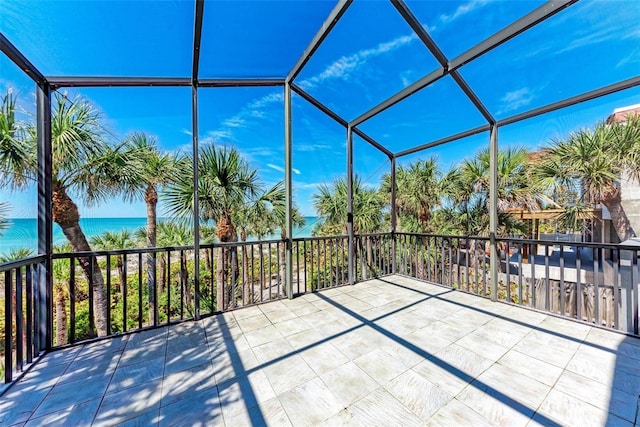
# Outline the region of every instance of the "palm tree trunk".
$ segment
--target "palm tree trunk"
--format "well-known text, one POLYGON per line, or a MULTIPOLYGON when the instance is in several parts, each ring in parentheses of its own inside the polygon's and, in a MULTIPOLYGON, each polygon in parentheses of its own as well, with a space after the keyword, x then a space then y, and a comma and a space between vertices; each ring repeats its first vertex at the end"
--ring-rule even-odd
MULTIPOLYGON (((53 219, 61 228, 65 236, 71 245, 74 252, 87 251, 91 251, 91 248, 79 224, 80 216, 76 205, 67 194, 65 188, 55 184, 54 185, 52 202, 53 206, 53 219)), ((107 302, 103 277, 101 270, 95 257, 90 256, 88 257, 79 257, 79 263, 89 283, 93 283, 93 316, 96 329, 98 336, 103 336, 107 335, 107 320, 106 316, 107 308, 107 302)))
POLYGON ((68 343, 67 320, 65 291, 63 286, 57 285, 54 286, 55 298, 56 320, 56 340, 55 345, 60 346, 68 343))
MULTIPOLYGON (((157 209, 158 195, 156 190, 152 184, 146 187, 145 195, 145 199, 147 215, 147 230, 146 243, 148 248, 156 247, 157 223, 157 209)), ((146 254, 147 277, 147 281, 149 305, 149 320, 150 324, 156 324, 156 314, 154 310, 155 305, 156 269, 155 259, 150 252, 146 254)))
POLYGON ((191 307, 193 300, 191 293, 191 288, 189 282, 189 277, 186 254, 185 256, 184 253, 181 253, 180 258, 180 280, 184 287, 185 291, 184 296, 185 294, 185 304, 187 307, 191 307))
MULTIPOLYGON (((228 301, 226 297, 227 291, 226 279, 227 277, 226 270, 231 266, 231 253, 223 248, 222 246, 219 251, 217 267, 217 310, 222 311, 226 309, 228 301)), ((231 218, 230 212, 224 211, 216 223, 218 230, 218 237, 221 243, 237 241, 237 236, 231 218)))
POLYGON ((225 300, 225 247, 218 247, 218 253, 216 271, 216 282, 217 286, 216 291, 216 311, 224 311, 226 307, 225 300))
MULTIPOLYGON (((608 194, 602 199, 602 203, 606 206, 609 211, 613 225, 620 241, 623 242, 634 236, 634 231, 621 202, 621 191, 617 188, 608 194)), ((635 231, 640 233, 640 230, 635 231)))
POLYGON ((211 249, 207 249, 209 248, 205 249, 205 257, 204 262, 205 260, 205 270, 207 271, 211 271, 211 266, 212 268, 211 261, 211 249))
POLYGON ((159 256, 160 271, 159 284, 158 289, 158 293, 160 294, 164 293, 165 289, 165 285, 167 277, 166 276, 167 263, 164 253, 159 256))
POLYGON ((120 292, 120 298, 124 298, 125 291, 126 275, 124 271, 124 268, 123 255, 119 255, 117 258, 116 264, 120 282, 119 286, 120 292))

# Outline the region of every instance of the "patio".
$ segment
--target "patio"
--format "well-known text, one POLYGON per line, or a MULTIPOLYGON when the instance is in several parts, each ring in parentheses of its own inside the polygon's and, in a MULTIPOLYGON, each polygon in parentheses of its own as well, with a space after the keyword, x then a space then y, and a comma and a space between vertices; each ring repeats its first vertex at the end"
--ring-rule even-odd
POLYGON ((195 321, 118 337, 49 353, 0 399, 0 425, 321 425, 604 425, 631 426, 637 423, 638 396, 640 392, 640 340, 604 330, 396 275, 288 299, 249 307, 195 321))

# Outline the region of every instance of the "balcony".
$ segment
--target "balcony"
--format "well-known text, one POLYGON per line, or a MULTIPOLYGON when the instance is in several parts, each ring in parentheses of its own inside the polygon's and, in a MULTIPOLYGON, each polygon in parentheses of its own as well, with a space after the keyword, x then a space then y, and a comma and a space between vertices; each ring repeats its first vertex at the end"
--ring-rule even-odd
POLYGON ((524 425, 528 423, 547 425, 634 425, 640 382, 640 342, 635 338, 518 307, 503 304, 399 275, 390 276, 216 315, 207 318, 59 350, 46 355, 0 401, 3 425, 114 425, 280 425, 524 425))
POLYGON ((637 302, 637 253, 630 248, 582 243, 506 240, 497 295, 502 302, 492 302, 484 238, 405 234, 356 235, 353 266, 356 285, 349 285, 348 237, 301 239, 294 242, 293 288, 285 291, 281 278, 279 241, 203 246, 201 259, 211 258, 210 266, 202 260, 199 299, 181 267, 192 248, 166 248, 55 255, 70 269, 69 343, 53 342, 54 351, 39 354, 38 345, 46 339, 38 311, 38 259, 3 266, 5 282, 16 296, 4 301, 25 302, 14 310, 9 307, 5 321, 15 333, 5 343, 13 350, 5 355, 6 379, 16 379, 0 400, 1 425, 113 425, 191 425, 200 421, 208 425, 392 425, 527 425, 634 425, 637 421, 637 405, 640 392, 640 342, 637 337, 637 302), (82 332, 76 313, 83 303, 80 267, 81 262, 102 264, 109 296, 109 337, 96 338, 94 330, 82 332), (224 272, 226 295, 234 295, 220 307, 208 304, 206 295, 214 291, 203 278, 214 276, 216 261, 234 254, 240 258, 224 272), (149 255, 157 263, 164 256, 165 289, 149 291, 146 275, 139 273, 149 255), (125 294, 133 300, 122 304, 115 266, 118 256, 124 256, 124 274, 137 278, 139 286, 125 294), (604 280, 609 267, 616 269, 616 278, 604 280), (554 264, 564 266, 554 278, 554 264), (122 326, 114 319, 130 319, 122 326))
MULTIPOLYGON (((0 171, 0 229, 7 226, 8 199, 22 203, 34 235, 30 252, 0 266, 0 426, 29 425, 637 425, 640 421, 640 271, 637 245, 505 238, 514 235, 540 236, 539 224, 505 229, 507 211, 524 213, 532 203, 547 217, 557 200, 594 202, 587 174, 555 172, 553 198, 547 188, 521 196, 528 177, 521 168, 503 172, 500 147, 516 152, 516 144, 538 145, 572 131, 620 105, 637 104, 640 82, 634 57, 638 2, 466 2, 368 1, 226 2, 194 0, 179 2, 38 2, 35 14, 19 1, 0 7, 10 17, 0 23, 0 57, 6 160, 0 171), (406 167, 443 155, 443 164, 476 150, 486 159, 477 176, 446 189, 469 187, 455 197, 457 227, 448 227, 451 217, 440 216, 441 228, 426 227, 444 193, 418 184, 410 195, 423 199, 407 213, 401 176, 406 167), (116 199, 140 198, 143 188, 148 227, 144 244, 129 243, 98 251, 86 241, 80 222, 90 206, 121 215, 116 199), (212 163, 199 162, 218 147, 255 158, 272 190, 256 185, 236 199, 237 187, 218 192, 228 179, 206 176, 212 163), (94 107, 83 99, 100 99, 114 135, 99 120, 99 138, 80 150, 59 142, 85 143, 87 138, 60 131, 60 111, 72 105, 94 107), (316 234, 346 233, 338 236, 296 237, 294 225, 299 201, 310 208, 314 197, 333 180, 342 197, 331 213, 314 207, 318 215, 335 222, 316 234), (119 153, 141 135, 137 129, 149 129, 149 145, 175 155, 175 169, 161 167, 143 177, 119 153), (282 209, 259 231, 234 228, 234 217, 263 190, 282 194, 267 203, 282 209), (184 238, 161 243, 152 236, 169 186, 180 183, 182 199, 169 198, 167 218, 185 225, 184 238), (374 182, 380 183, 371 211, 356 198, 374 182), (73 253, 55 247, 55 223, 72 246, 73 253), (202 229, 213 224, 227 231, 204 239, 202 229), (14 89, 32 102, 14 104, 14 89), (431 231, 461 235, 419 234, 408 231, 431 231), (282 239, 250 241, 268 234, 282 239), (103 164, 102 153, 119 155, 103 164), (373 211, 374 221, 359 221, 373 211), (137 188, 120 188, 126 180, 137 188)), ((637 163, 616 161, 615 172, 605 157, 606 183, 614 183, 637 163)), ((594 221, 610 219, 574 212, 595 241, 594 221)), ((622 198, 609 213, 623 220, 622 198)), ((527 160, 547 155, 545 149, 528 154, 527 160)), ((616 241, 628 242, 629 224, 616 241)), ((141 172, 150 157, 133 162, 141 172)), ((610 235, 614 219, 598 232, 610 235)))

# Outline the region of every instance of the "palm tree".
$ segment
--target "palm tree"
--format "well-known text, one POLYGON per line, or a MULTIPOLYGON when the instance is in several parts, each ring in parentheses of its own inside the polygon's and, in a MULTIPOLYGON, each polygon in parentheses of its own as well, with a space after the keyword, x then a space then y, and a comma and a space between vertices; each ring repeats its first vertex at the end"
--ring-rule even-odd
MULTIPOLYGON (((217 229, 215 226, 208 224, 200 224, 199 231, 199 242, 202 244, 210 244, 214 243, 217 237, 217 229)), ((205 251, 205 268, 207 271, 211 271, 212 265, 211 254, 212 248, 206 248, 205 251)))
MULTIPOLYGON (((238 241, 236 226, 233 221, 232 213, 247 201, 255 198, 259 191, 257 170, 251 168, 235 148, 210 144, 202 146, 199 154, 198 173, 199 171, 198 197, 200 220, 204 222, 215 220, 219 241, 223 243, 238 241)), ((192 159, 188 156, 182 159, 174 181, 167 186, 165 192, 169 213, 187 220, 193 220, 193 197, 194 191, 192 159)), ((225 266, 231 266, 233 249, 229 251, 220 250, 218 255, 217 272, 217 310, 224 310, 231 299, 226 297, 227 290, 225 284, 226 273, 225 266), (225 255, 228 259, 225 264, 225 255)))
POLYGON ((10 222, 7 218, 9 214, 10 210, 10 206, 8 203, 4 202, 0 202, 0 236, 2 233, 2 231, 9 227, 10 223, 10 222))
MULTIPOLYGON (((162 221, 157 224, 157 237, 156 247, 163 248, 181 246, 189 246, 193 244, 193 234, 192 229, 185 224, 172 221, 162 221)), ((157 258, 159 266, 159 276, 157 280, 157 291, 159 295, 165 292, 167 285, 171 278, 167 278, 167 262, 172 261, 167 259, 167 251, 162 251, 157 253, 157 258)), ((180 255, 180 277, 184 286, 189 287, 188 281, 187 256, 183 251, 180 255)), ((134 232, 134 237, 136 241, 145 242, 148 235, 146 227, 141 227, 134 232)), ((154 312, 153 295, 150 294, 149 314, 150 322, 154 321, 154 312)), ((211 227, 205 226, 201 228, 201 235, 209 236, 211 232, 211 227)), ((185 300, 191 301, 189 293, 186 293, 185 300)), ((148 291, 154 292, 153 288, 148 291)))
MULTIPOLYGON (((477 153, 473 158, 464 160, 459 167, 447 173, 443 179, 442 193, 445 197, 445 215, 441 216, 441 224, 459 224, 461 233, 467 235, 487 235, 489 231, 489 221, 490 153, 488 147, 477 153)), ((499 234, 508 234, 521 231, 522 224, 510 220, 506 213, 511 208, 540 209, 543 196, 542 189, 537 180, 533 179, 529 165, 529 154, 525 149, 512 147, 499 151, 497 164, 498 174, 497 199, 499 223, 499 234)))
MULTIPOLYGON (((399 167, 396 172, 396 209, 403 229, 414 232, 430 232, 430 222, 433 208, 440 206, 440 195, 442 191, 442 174, 438 167, 436 156, 431 158, 414 162, 407 167, 399 167)), ((388 200, 391 195, 391 182, 389 173, 384 175, 382 186, 382 192, 388 200)))
MULTIPOLYGON (((143 198, 146 204, 146 247, 151 248, 156 247, 158 189, 171 182, 175 170, 176 160, 173 155, 159 152, 155 138, 142 133, 133 133, 125 142, 129 160, 136 176, 129 181, 123 184, 121 189, 124 194, 126 200, 135 200, 143 198)), ((150 307, 154 306, 153 296, 156 283, 155 273, 156 269, 154 257, 149 252, 146 257, 148 294, 150 298, 150 307)))
POLYGON ((35 156, 35 143, 27 137, 26 127, 24 123, 18 122, 16 118, 16 98, 9 90, 2 98, 0 105, 0 186, 22 187, 27 185, 33 177, 36 159, 35 156))
MULTIPOLYGON (((346 179, 338 178, 330 185, 322 184, 318 189, 319 193, 313 195, 315 209, 322 220, 314 226, 313 235, 331 235, 344 234, 348 232, 347 213, 347 206, 348 196, 346 179)), ((384 199, 376 188, 367 188, 357 174, 353 181, 353 230, 355 234, 364 234, 379 231, 382 226, 384 199)), ((363 278, 367 278, 367 267, 372 261, 372 243, 370 238, 366 238, 366 257, 360 257, 363 278)), ((336 268, 335 275, 340 276, 336 268)), ((336 250, 344 250, 336 246, 336 250)))
POLYGON ((161 153, 158 149, 156 139, 143 133, 133 133, 126 142, 126 150, 130 154, 129 158, 133 163, 132 167, 138 169, 138 179, 129 182, 122 190, 126 199, 133 200, 144 198, 147 208, 147 223, 146 228, 147 236, 146 243, 147 247, 156 247, 157 208, 158 198, 158 190, 172 181, 176 165, 176 160, 174 156, 168 153, 161 153))
MULTIPOLYGON (((318 194, 313 194, 314 206, 315 210, 322 219, 316 226, 313 233, 328 235, 343 234, 347 232, 347 184, 345 178, 338 178, 329 185, 321 184, 318 188, 318 194)), ((384 201, 377 189, 367 188, 357 174, 353 181, 353 210, 354 216, 353 221, 354 233, 371 233, 379 230, 382 224, 382 210, 384 206, 384 201)))
MULTIPOLYGON (((106 231, 101 234, 91 238, 91 243, 94 248, 101 250, 118 250, 131 248, 135 246, 133 235, 130 231, 123 229, 119 232, 106 231)), ((118 272, 120 293, 121 297, 123 297, 126 291, 127 275, 124 269, 124 261, 125 255, 116 255, 116 267, 118 272)))
POLYGON ((601 203, 609 210, 615 230, 621 242, 633 237, 634 231, 622 205, 621 191, 618 182, 621 177, 625 173, 636 181, 640 176, 640 115, 629 116, 626 123, 597 123, 593 129, 583 129, 570 134, 566 139, 553 141, 546 147, 547 153, 535 168, 536 177, 550 190, 561 187, 576 189, 580 190, 580 203, 590 205, 601 203))
POLYGON ((8 254, 0 254, 0 263, 4 263, 22 259, 30 257, 34 254, 32 250, 28 248, 18 248, 16 249, 10 250, 8 254))
MULTIPOLYGON (((249 200, 234 213, 234 217, 239 225, 241 240, 246 241, 248 233, 261 238, 269 234, 273 234, 279 229, 282 242, 279 246, 279 260, 280 268, 278 279, 286 296, 285 278, 286 272, 286 247, 284 242, 287 238, 286 227, 286 195, 284 181, 280 181, 266 190, 256 200, 249 200)), ((248 273, 248 261, 247 246, 243 246, 243 281, 245 288, 245 295, 252 297, 248 273)), ((293 227, 304 225, 305 219, 294 203, 291 214, 293 227)))
MULTIPOLYGON (((158 245, 162 247, 187 246, 192 245, 194 240, 193 229, 185 224, 169 221, 163 221, 158 224, 158 245)), ((187 256, 184 251, 180 251, 179 260, 180 258, 180 281, 184 294, 184 300, 187 307, 191 307, 192 302, 191 287, 189 281, 189 273, 187 263, 187 256)), ((161 270, 164 277, 165 266, 164 255, 160 257, 161 270)), ((170 284, 171 279, 169 276, 168 280, 170 284)), ((161 282, 163 282, 163 277, 161 277, 161 282)), ((158 291, 162 292, 163 288, 158 291)), ((171 259, 168 260, 170 264, 171 259)))
MULTIPOLYGON (((56 91, 53 104, 51 124, 52 140, 52 155, 53 219, 60 227, 75 252, 90 251, 90 246, 79 224, 80 215, 71 195, 77 195, 88 204, 95 203, 116 194, 123 182, 127 182, 135 176, 121 147, 113 147, 105 142, 106 131, 101 122, 101 116, 90 103, 80 98, 71 100, 56 91)), ((3 99, 0 122, 2 137, 0 144, 0 179, 14 188, 22 187, 36 180, 37 173, 36 160, 36 131, 33 125, 28 127, 28 136, 21 131, 21 126, 15 122, 15 99, 8 93, 3 99)), ((98 335, 107 335, 107 304, 103 278, 97 262, 91 256, 78 258, 80 265, 88 281, 93 284, 94 304, 94 321, 98 335)))

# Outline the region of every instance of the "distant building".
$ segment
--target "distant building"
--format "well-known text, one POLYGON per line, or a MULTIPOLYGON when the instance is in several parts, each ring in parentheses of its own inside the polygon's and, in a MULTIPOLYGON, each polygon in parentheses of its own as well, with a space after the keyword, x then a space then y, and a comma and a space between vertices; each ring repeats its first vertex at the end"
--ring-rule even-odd
MULTIPOLYGON (((630 222, 632 229, 637 237, 640 233, 640 183, 633 179, 628 173, 624 172, 619 181, 621 193, 621 200, 622 206, 630 222)), ((623 123, 627 121, 627 117, 634 115, 640 115, 640 104, 636 104, 629 106, 616 108, 610 116, 606 119, 606 123, 615 123, 613 122, 623 123)), ((603 205, 603 219, 609 220, 607 226, 603 227, 603 242, 618 242, 617 236, 611 224, 610 217, 608 210, 603 205)))
POLYGON ((640 104, 636 104, 634 105, 628 106, 615 109, 611 115, 606 119, 606 123, 622 122, 626 122, 628 116, 633 115, 640 115, 640 104))

